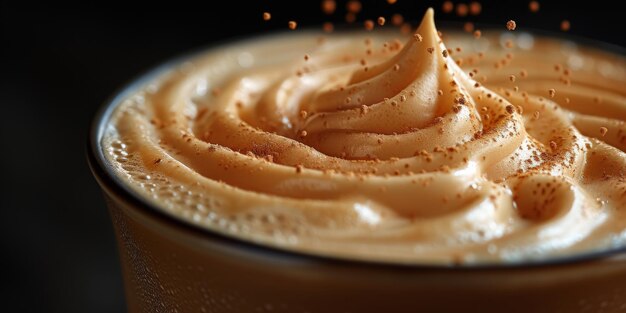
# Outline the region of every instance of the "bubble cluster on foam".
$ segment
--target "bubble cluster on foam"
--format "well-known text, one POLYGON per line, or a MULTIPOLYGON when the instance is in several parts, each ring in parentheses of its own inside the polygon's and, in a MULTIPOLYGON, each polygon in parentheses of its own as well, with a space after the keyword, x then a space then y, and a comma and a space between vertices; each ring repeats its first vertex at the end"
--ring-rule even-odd
POLYGON ((175 181, 147 168, 139 158, 131 153, 133 142, 128 138, 121 138, 113 134, 107 137, 108 142, 103 143, 108 153, 107 157, 129 184, 143 196, 160 207, 190 222, 210 228, 233 234, 270 238, 276 243, 293 244, 297 242, 299 237, 306 232, 303 222, 285 212, 277 212, 265 208, 250 209, 234 212, 229 212, 228 207, 219 199, 208 193, 175 181))

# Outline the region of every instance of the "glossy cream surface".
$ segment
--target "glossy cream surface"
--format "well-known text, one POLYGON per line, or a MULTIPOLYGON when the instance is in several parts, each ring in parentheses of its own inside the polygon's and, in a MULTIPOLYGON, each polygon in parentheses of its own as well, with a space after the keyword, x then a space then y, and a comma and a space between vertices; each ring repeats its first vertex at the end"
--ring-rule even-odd
POLYGON ((626 246, 626 66, 625 58, 558 39, 543 38, 520 32, 483 32, 481 39, 465 33, 445 32, 439 37, 430 9, 413 35, 403 35, 396 31, 357 32, 328 34, 301 32, 254 39, 216 48, 172 67, 122 101, 114 112, 102 139, 102 148, 115 174, 136 192, 164 212, 190 223, 232 236, 284 249, 335 257, 401 263, 438 264, 529 262, 626 246))

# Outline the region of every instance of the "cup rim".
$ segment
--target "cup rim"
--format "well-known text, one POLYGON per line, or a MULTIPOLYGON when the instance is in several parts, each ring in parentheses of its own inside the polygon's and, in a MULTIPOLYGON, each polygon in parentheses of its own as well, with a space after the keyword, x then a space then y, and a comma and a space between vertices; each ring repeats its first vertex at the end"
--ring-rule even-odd
MULTIPOLYGON (((148 202, 117 175, 105 157, 101 144, 105 129, 113 113, 122 101, 155 78, 188 60, 224 46, 255 40, 269 39, 275 37, 289 35, 289 31, 274 31, 267 34, 235 37, 215 42, 168 59, 135 76, 115 90, 100 106, 92 119, 86 145, 86 154, 89 168, 103 190, 114 194, 133 208, 173 227, 180 228, 206 239, 251 253, 272 257, 337 265, 356 265, 375 268, 421 270, 434 270, 468 272, 480 270, 509 270, 554 268, 560 266, 611 260, 615 257, 626 257, 626 246, 565 256, 559 256, 543 259, 518 262, 493 262, 461 264, 409 263, 341 257, 287 249, 246 240, 191 223, 148 202)), ((546 38, 572 41, 586 47, 619 55, 626 56, 626 48, 616 45, 579 36, 534 29, 524 29, 524 32, 546 38)), ((439 29, 446 29, 453 25, 461 25, 459 22, 438 22, 444 26, 439 29)), ((504 33, 491 25, 482 29, 504 33)), ((338 32, 354 30, 353 27, 340 28, 338 32)), ((309 30, 304 28, 305 32, 313 33, 309 30)))

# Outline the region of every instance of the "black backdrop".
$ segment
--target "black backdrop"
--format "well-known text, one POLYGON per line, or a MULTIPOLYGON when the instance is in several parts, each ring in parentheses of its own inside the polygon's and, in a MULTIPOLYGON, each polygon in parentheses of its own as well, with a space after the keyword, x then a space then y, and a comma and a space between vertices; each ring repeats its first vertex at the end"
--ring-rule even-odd
MULTIPOLYGON (((296 19, 302 26, 319 24, 327 20, 340 21, 345 11, 345 1, 338 1, 338 12, 330 18, 321 13, 319 1, 220 1, 220 7, 209 7, 213 0, 205 0, 201 5, 184 1, 151 2, 132 5, 116 3, 65 5, 55 1, 41 5, 29 1, 1 2, 0 77, 0 168, 1 181, 0 238, 3 266, 4 303, 13 306, 15 312, 125 312, 120 272, 111 225, 99 191, 87 168, 84 152, 88 124, 97 107, 115 90, 137 74, 167 59, 193 49, 229 38, 252 35, 274 29, 285 29, 288 19, 296 19), (273 20, 266 23, 261 20, 261 13, 266 10, 272 12, 273 20)), ((626 38, 621 12, 607 4, 544 1, 538 14, 530 14, 527 1, 483 1, 481 16, 462 19, 438 11, 437 20, 468 20, 505 26, 506 20, 515 19, 520 30, 526 27, 558 31, 561 19, 570 19, 572 27, 569 33, 594 38, 624 46, 626 38)), ((417 20, 427 6, 441 7, 442 1, 400 0, 391 7, 385 0, 365 1, 360 20, 398 12, 417 20)))

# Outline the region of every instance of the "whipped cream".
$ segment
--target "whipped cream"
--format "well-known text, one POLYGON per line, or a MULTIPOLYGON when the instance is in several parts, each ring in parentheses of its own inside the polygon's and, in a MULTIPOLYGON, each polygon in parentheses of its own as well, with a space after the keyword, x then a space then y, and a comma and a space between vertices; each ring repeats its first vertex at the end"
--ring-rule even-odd
POLYGON ((524 262, 605 250, 626 246, 626 60, 622 57, 555 39, 536 37, 525 33, 487 34, 476 40, 470 34, 446 33, 441 39, 435 27, 432 10, 428 10, 416 32, 407 38, 391 32, 359 32, 331 34, 303 33, 260 38, 217 48, 169 69, 117 106, 101 145, 115 173, 142 197, 162 211, 193 224, 231 236, 289 250, 343 258, 402 263, 436 264, 524 262))

